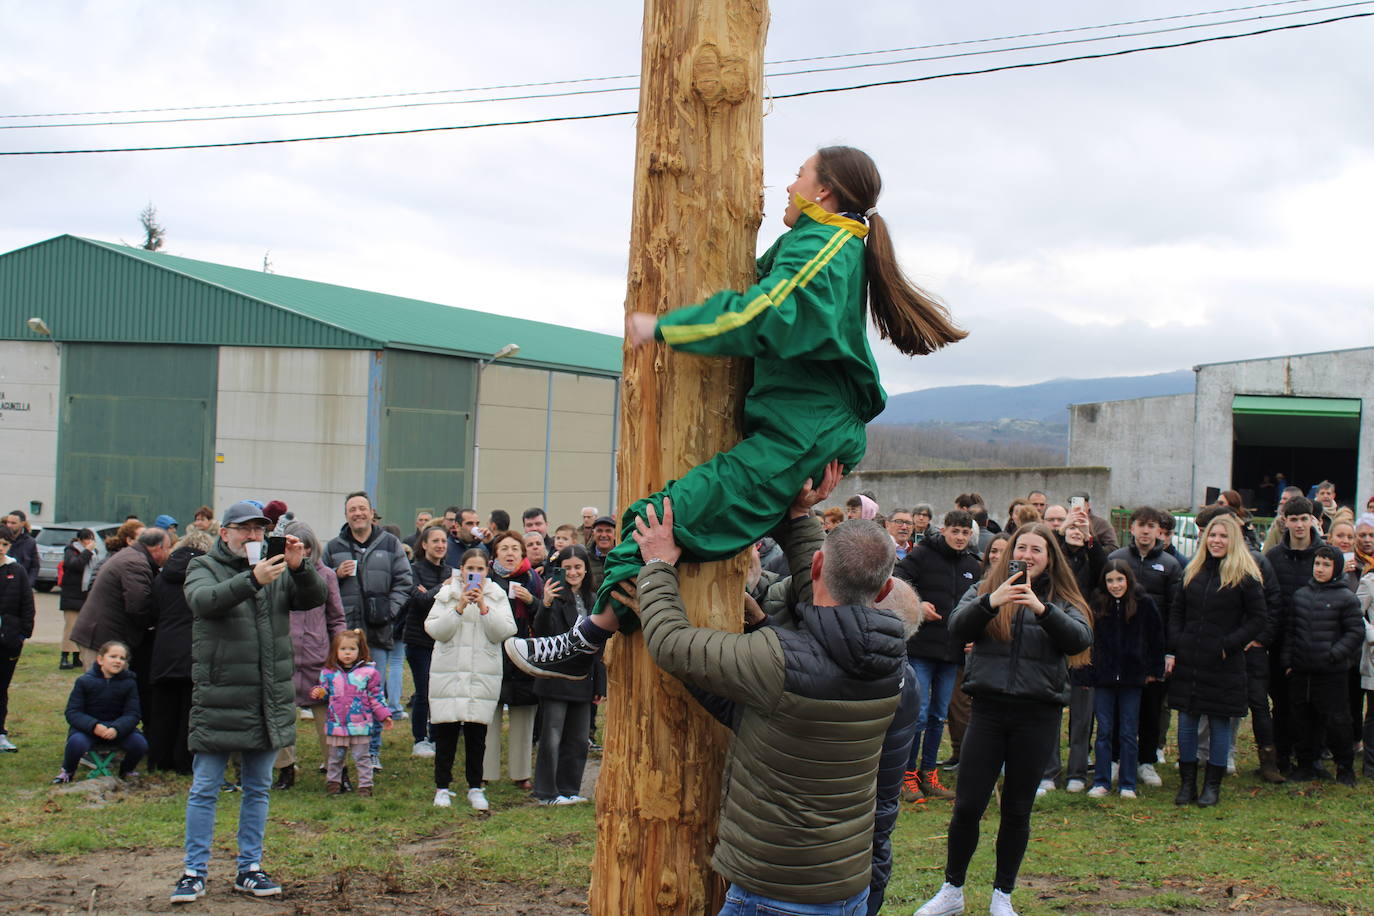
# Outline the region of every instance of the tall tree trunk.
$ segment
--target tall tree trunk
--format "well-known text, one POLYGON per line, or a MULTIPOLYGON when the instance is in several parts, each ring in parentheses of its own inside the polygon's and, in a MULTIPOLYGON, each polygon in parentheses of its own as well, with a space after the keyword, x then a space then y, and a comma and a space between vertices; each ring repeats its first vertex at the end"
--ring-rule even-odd
MULTIPOLYGON (((762 62, 768 16, 766 0, 646 0, 627 311, 660 313, 701 300, 723 288, 743 289, 754 282, 756 236, 761 217, 762 157, 762 62)), ((727 731, 705 715, 677 681, 657 669, 639 633, 613 638, 607 656, 609 678, 605 754, 597 790, 598 830, 590 904, 594 916, 715 913, 723 900, 724 885, 710 868, 727 731)), ((739 362, 688 356, 654 345, 625 352, 618 502, 624 506, 737 442, 748 368, 739 362)), ((741 628, 744 561, 683 566, 683 594, 693 623, 736 631, 741 628)))

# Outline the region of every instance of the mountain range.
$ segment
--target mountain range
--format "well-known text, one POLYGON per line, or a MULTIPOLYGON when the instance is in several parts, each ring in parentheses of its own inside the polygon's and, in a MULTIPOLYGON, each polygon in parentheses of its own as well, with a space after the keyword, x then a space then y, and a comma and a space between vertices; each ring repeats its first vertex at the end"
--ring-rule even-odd
POLYGON ((1068 424, 1068 404, 1165 395, 1193 393, 1196 375, 1187 369, 1144 376, 1083 379, 1063 378, 1022 386, 968 385, 935 387, 889 397, 885 409, 872 423, 897 425, 935 422, 987 422, 1008 419, 1068 424))

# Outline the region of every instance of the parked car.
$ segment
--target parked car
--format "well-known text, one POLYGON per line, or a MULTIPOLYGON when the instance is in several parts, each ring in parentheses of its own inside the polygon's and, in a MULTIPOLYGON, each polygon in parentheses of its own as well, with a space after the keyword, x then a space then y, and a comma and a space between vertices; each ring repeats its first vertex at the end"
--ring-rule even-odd
POLYGON ((120 524, 111 522, 62 522, 48 524, 35 534, 41 569, 35 587, 39 591, 49 592, 57 583, 58 568, 62 560, 65 548, 82 528, 91 528, 96 534, 96 544, 93 550, 95 561, 106 556, 105 539, 117 531, 120 524))

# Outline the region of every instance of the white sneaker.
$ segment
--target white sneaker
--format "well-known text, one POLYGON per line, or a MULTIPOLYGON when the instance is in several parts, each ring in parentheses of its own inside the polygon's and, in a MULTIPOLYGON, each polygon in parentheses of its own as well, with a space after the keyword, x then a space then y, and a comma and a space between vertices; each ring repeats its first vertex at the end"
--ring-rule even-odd
POLYGON ((379 755, 371 755, 372 767, 374 771, 381 771, 383 767, 381 759, 379 755))
POLYGON ((1122 799, 1137 799, 1137 792, 1132 789, 1121 789, 1119 794, 1122 799))
POLYGON ((1108 787, 1099 785, 1095 785, 1087 792, 1087 796, 1091 798, 1101 798, 1106 796, 1110 793, 1108 787))
POLYGON ((1049 779, 1045 779, 1040 781, 1039 785, 1036 791, 1036 797, 1040 797, 1055 790, 1056 786, 1054 781, 1049 779))
POLYGON ((1164 747, 1158 747, 1157 750, 1157 762, 1162 764, 1166 762, 1165 749, 1164 747))
POLYGON ((436 807, 446 808, 451 807, 452 792, 448 789, 442 788, 436 790, 433 805, 436 807))
POLYGON ((565 806, 575 804, 572 797, 559 795, 549 803, 556 806, 565 806))
POLYGON ((477 811, 489 811, 489 805, 483 788, 470 788, 467 794, 468 801, 472 808, 477 811))
POLYGON ((1017 916, 1016 912, 1012 907, 1010 894, 1005 893, 993 888, 989 909, 990 916, 1017 916))
POLYGON ((1157 788, 1162 787, 1162 781, 1153 764, 1140 764, 1137 769, 1137 773, 1138 781, 1147 786, 1157 788))
POLYGON ((299 718, 302 720, 313 720, 315 716, 312 709, 305 707, 301 707, 299 713, 299 718))
POLYGON ((6 733, 0 733, 0 752, 18 752, 18 747, 11 742, 6 733))
POLYGON ((1066 790, 1070 793, 1076 793, 1081 792, 1085 789, 1086 785, 1085 781, 1081 779, 1068 779, 1066 786, 1066 790))
POLYGON ((916 911, 912 916, 958 916, 964 912, 964 897, 962 887, 954 886, 948 883, 944 883, 939 891, 916 911))
POLYGON ((435 745, 429 741, 423 739, 414 743, 411 756, 419 758, 433 758, 436 753, 435 745))

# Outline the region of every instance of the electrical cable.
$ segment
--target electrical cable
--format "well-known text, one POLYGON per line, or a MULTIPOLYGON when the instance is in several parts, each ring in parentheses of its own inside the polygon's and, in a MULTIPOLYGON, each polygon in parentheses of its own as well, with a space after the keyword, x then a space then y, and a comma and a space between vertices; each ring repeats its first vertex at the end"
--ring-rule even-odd
MULTIPOLYGON (((491 86, 280 101, 91 111, 12 114, 0 114, 0 120, 54 117, 90 117, 114 115, 311 104, 374 100, 432 95, 543 87, 639 78, 638 74, 501 84, 491 86)), ((794 63, 904 52, 1020 39, 1199 17, 1311 2, 1313 0, 1274 0, 1265 3, 1088 26, 1081 26, 977 39, 970 39, 895 48, 782 59, 768 62, 764 65, 794 63)))
MULTIPOLYGON (((470 99, 454 99, 304 111, 271 112, 113 121, 28 124, 0 124, 0 131, 67 128, 129 126, 261 119, 343 114, 426 107, 520 101, 602 94, 637 90, 639 85, 623 87, 470 99)), ((1041 49, 1232 25, 1260 20, 1370 5, 1374 0, 1355 0, 1344 3, 1320 7, 1165 28, 991 49, 986 49, 887 61, 877 61, 833 67, 823 67, 771 73, 765 73, 765 79, 936 61, 1041 49)))
MULTIPOLYGON (((1374 12, 1363 12, 1304 23, 1296 23, 1247 32, 1191 39, 1187 41, 1047 60, 1002 65, 983 69, 943 73, 839 87, 829 87, 767 96, 773 100, 794 98, 1025 69, 1030 69, 1080 61, 1105 59, 1147 52, 1172 49, 1296 30, 1374 16, 1374 12)), ((520 120, 304 137, 139 147, 17 151, 0 151, 0 156, 75 155, 208 149, 268 145, 400 135, 613 118, 638 114, 637 110, 548 117, 520 120)))

